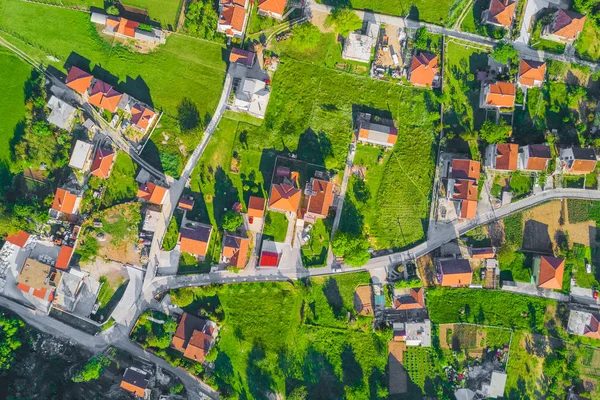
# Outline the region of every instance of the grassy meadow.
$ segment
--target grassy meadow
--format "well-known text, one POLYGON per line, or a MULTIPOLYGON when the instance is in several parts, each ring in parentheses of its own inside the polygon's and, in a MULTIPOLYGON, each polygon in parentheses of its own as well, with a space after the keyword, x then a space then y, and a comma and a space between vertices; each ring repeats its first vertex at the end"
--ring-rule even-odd
MULTIPOLYGON (((0 79, 0 116, 0 170, 5 171, 0 174, 3 178, 6 174, 8 180, 8 173, 9 167, 12 162, 12 155, 11 142, 15 136, 25 128, 23 124, 25 117, 25 85, 31 74, 32 68, 18 57, 4 48, 0 48, 0 71, 2 71, 2 79, 0 79)), ((10 181, 2 182, 2 186, 10 184, 10 181)))
POLYGON ((352 303, 354 289, 357 284, 369 283, 369 273, 354 273, 309 281, 307 285, 283 283, 270 283, 231 285, 220 287, 194 288, 195 301, 184 309, 195 314, 200 312, 220 321, 221 329, 216 349, 208 355, 215 365, 211 375, 204 378, 213 386, 218 388, 222 398, 263 399, 270 393, 279 393, 289 399, 299 392, 305 392, 307 397, 313 399, 350 398, 387 399, 387 383, 384 378, 387 359, 386 339, 370 330, 370 317, 360 317, 357 322, 350 323, 345 312, 355 313, 352 303))
POLYGON ((580 34, 575 43, 575 48, 580 57, 592 61, 598 61, 600 58, 600 25, 595 22, 592 18, 587 18, 583 30, 580 34))
POLYGON ((341 5, 348 5, 353 8, 374 11, 372 12, 400 16, 407 16, 411 19, 428 22, 439 25, 450 26, 455 22, 467 2, 460 0, 443 0, 439 1, 431 0, 411 0, 406 2, 402 2, 397 0, 354 0, 350 1, 344 0, 317 0, 317 2, 334 6, 341 5))

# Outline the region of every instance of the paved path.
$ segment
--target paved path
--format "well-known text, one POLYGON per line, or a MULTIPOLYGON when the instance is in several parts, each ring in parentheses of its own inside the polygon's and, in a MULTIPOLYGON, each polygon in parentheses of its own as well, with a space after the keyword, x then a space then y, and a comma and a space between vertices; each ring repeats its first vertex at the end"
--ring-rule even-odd
POLYGON ((356 142, 351 142, 351 149, 348 154, 339 194, 336 198, 337 203, 336 206, 336 214, 332 225, 331 234, 331 239, 332 241, 338 228, 343 210, 343 206, 350 176, 356 151, 356 142))

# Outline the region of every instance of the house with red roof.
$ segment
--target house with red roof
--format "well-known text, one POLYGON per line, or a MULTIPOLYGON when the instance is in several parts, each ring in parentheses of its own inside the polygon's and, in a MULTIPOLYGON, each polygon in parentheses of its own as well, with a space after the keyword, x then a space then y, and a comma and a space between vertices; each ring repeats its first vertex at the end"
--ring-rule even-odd
POLYGON ((264 216, 266 200, 263 198, 256 197, 254 196, 250 196, 247 208, 248 208, 247 214, 249 218, 263 218, 264 216))
POLYGON ((485 166, 490 169, 501 171, 517 171, 517 166, 519 154, 519 148, 518 144, 504 143, 498 144, 491 144, 486 147, 485 156, 485 166))
POLYGON ((398 293, 394 299, 394 308, 397 310, 404 310, 421 309, 425 308, 424 290, 421 286, 417 288, 411 288, 404 290, 400 293, 398 293))
POLYGON ((235 47, 231 49, 229 59, 230 63, 233 63, 245 66, 245 67, 252 68, 253 65, 256 58, 256 54, 254 52, 245 50, 240 48, 235 47))
POLYGON ((480 104, 480 107, 485 108, 510 108, 514 107, 516 96, 516 85, 513 83, 501 81, 489 82, 484 81, 482 85, 480 104))
POLYGON ((131 109, 131 127, 136 130, 144 134, 146 133, 156 120, 157 116, 155 112, 137 102, 131 109))
POLYGON ((534 258, 533 263, 533 277, 537 286, 540 288, 547 289, 560 290, 562 289, 565 266, 565 260, 561 258, 557 258, 549 256, 539 256, 534 258))
POLYGON ((600 314, 596 311, 586 312, 588 311, 578 310, 571 310, 569 316, 567 327, 567 333, 588 337, 594 339, 600 339, 600 314))
POLYGON ((249 246, 250 242, 248 238, 225 234, 223 238, 223 242, 221 254, 221 262, 240 269, 245 267, 248 260, 249 246))
POLYGON ((180 229, 178 237, 178 242, 180 251, 194 255, 200 259, 204 259, 208 251, 208 245, 209 245, 212 233, 212 226, 210 225, 188 221, 180 229))
POLYGON ((563 173, 571 174, 584 175, 591 173, 595 170, 597 163, 597 157, 594 148, 569 147, 560 150, 560 160, 563 173))
POLYGON ((60 249, 55 265, 56 268, 64 271, 68 271, 70 261, 74 252, 74 248, 70 246, 63 245, 60 249))
POLYGON ((21 230, 15 234, 8 235, 5 240, 5 242, 17 247, 18 248, 24 248, 29 242, 29 240, 31 236, 30 234, 26 232, 21 230))
POLYGON ((183 353, 183 356, 192 360, 203 363, 206 355, 212 347, 218 334, 218 330, 216 324, 212 321, 197 317, 193 315, 184 312, 172 339, 171 346, 174 349, 183 353))
POLYGON ((480 171, 481 167, 480 162, 471 160, 461 159, 456 159, 452 161, 450 174, 447 185, 447 197, 454 205, 458 218, 463 219, 473 219, 476 214, 478 195, 478 182, 480 175, 480 171))
POLYGON ((220 6, 219 19, 217 27, 217 31, 224 34, 229 37, 242 38, 244 32, 247 20, 247 6, 248 0, 220 0, 220 6))
POLYGON ((520 63, 518 78, 518 84, 522 87, 526 88, 535 87, 541 87, 545 79, 546 63, 544 62, 522 59, 520 63))
POLYGON ((87 96, 88 91, 92 84, 93 76, 89 73, 82 70, 74 66, 70 68, 70 69, 65 82, 66 86, 72 89, 78 93, 82 95, 87 96))
POLYGON ((140 185, 137 193, 137 197, 150 203, 158 205, 162 205, 168 193, 168 189, 164 187, 158 185, 150 181, 140 185))
POLYGON ((583 29, 587 16, 568 10, 559 9, 553 16, 549 24, 543 27, 542 31, 541 38, 548 40, 565 43, 571 43, 576 40, 583 29))
POLYGON ((383 118, 375 118, 369 113, 358 112, 357 119, 355 125, 355 131, 357 135, 357 141, 379 146, 392 147, 395 145, 398 137, 398 130, 395 121, 383 118))
POLYGON ((306 199, 307 202, 306 211, 303 218, 306 222, 315 223, 317 219, 325 219, 329 213, 329 210, 333 204, 334 198, 334 194, 333 190, 334 186, 332 182, 327 181, 320 179, 311 178, 311 179, 307 184, 306 199))
POLYGON ((123 96, 123 95, 115 90, 111 86, 104 82, 97 79, 90 93, 88 98, 88 102, 94 106, 100 109, 108 111, 112 113, 116 112, 118 106, 123 96))
POLYGON ((517 2, 513 0, 491 0, 489 8, 483 11, 481 21, 485 23, 497 26, 503 28, 509 28, 512 26, 515 14, 517 2))
POLYGON ((282 19, 284 14, 285 8, 288 0, 258 0, 258 8, 257 13, 260 15, 277 19, 282 19))
POLYGON ((258 267, 278 268, 282 256, 283 250, 283 244, 267 240, 263 240, 261 250, 258 267))
POLYGON ((195 202, 193 198, 184 197, 182 196, 179 201, 178 204, 178 208, 185 210, 192 211, 195 203, 195 202))
POLYGON ((98 148, 94 157, 92 164, 91 170, 91 174, 101 179, 106 179, 109 177, 114 160, 115 154, 113 150, 108 148, 98 148))
POLYGON ((68 216, 73 215, 77 215, 82 198, 79 194, 74 192, 67 189, 59 188, 56 191, 55 196, 50 211, 50 215, 54 218, 59 218, 64 215, 68 216))
POLYGON ((269 209, 274 211, 288 213, 296 213, 299 207, 301 198, 301 191, 297 188, 287 183, 272 184, 269 200, 269 209))
POLYGON ((420 52, 413 56, 409 73, 409 80, 413 85, 423 87, 429 87, 440 86, 437 82, 439 79, 439 69, 438 56, 434 54, 426 52, 420 52))
POLYGON ((519 150, 518 169, 528 171, 546 171, 548 164, 552 157, 551 151, 549 146, 544 144, 537 144, 533 145, 521 146, 519 150))

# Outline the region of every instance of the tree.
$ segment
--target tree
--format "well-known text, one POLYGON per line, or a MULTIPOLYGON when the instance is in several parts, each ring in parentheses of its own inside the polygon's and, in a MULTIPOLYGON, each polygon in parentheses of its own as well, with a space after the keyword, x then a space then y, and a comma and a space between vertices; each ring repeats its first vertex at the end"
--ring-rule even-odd
POLYGON ((22 344, 18 337, 20 330, 24 325, 22 320, 12 317, 7 318, 3 317, 0 317, 0 369, 5 371, 9 369, 14 359, 14 353, 22 344))
POLYGON ((231 210, 229 210, 223 217, 222 228, 227 231, 233 232, 237 230, 243 223, 243 219, 242 215, 231 210))
POLYGON ((99 251, 99 244, 96 238, 92 236, 87 236, 83 242, 77 247, 76 254, 80 256, 80 261, 85 262, 94 260, 97 255, 99 251))
POLYGON ((488 143, 493 144, 504 142, 509 136, 511 131, 511 127, 507 125, 502 119, 498 125, 493 122, 487 119, 482 126, 479 133, 480 138, 484 140, 488 143))
POLYGON ((170 294, 171 302, 175 305, 179 307, 185 307, 192 303, 195 297, 192 289, 188 288, 182 288, 175 290, 171 291, 170 294))
POLYGON ((336 7, 327 17, 325 21, 325 26, 328 27, 335 26, 336 32, 345 37, 347 37, 349 33, 357 30, 362 27, 362 21, 355 12, 351 9, 343 7, 336 7))
POLYGON ((296 48, 301 51, 312 49, 316 47, 319 43, 321 39, 321 33, 318 28, 308 22, 296 25, 292 28, 292 32, 294 36, 292 40, 296 48))
POLYGON ((102 373, 104 369, 104 367, 110 365, 110 359, 105 356, 101 355, 96 357, 92 357, 84 366, 81 371, 71 378, 73 382, 87 382, 98 379, 102 373))
POLYGON ((369 260, 370 256, 369 251, 368 253, 369 244, 366 238, 362 236, 345 232, 338 232, 336 234, 332 243, 332 248, 335 255, 344 257, 344 262, 349 265, 355 267, 359 267, 365 264, 369 260))
POLYGON ((216 30, 218 22, 218 14, 213 6, 213 2, 209 0, 200 0, 189 4, 188 9, 185 15, 185 21, 184 26, 188 33, 195 36, 207 39, 214 39, 217 34, 216 30))
POLYGON ((414 39, 414 44, 417 49, 422 50, 428 50, 429 48, 429 40, 428 36, 427 29, 424 25, 416 31, 414 39))
POLYGON ((170 393, 173 394, 178 394, 182 392, 184 388, 183 384, 179 383, 170 387, 170 393))
POLYGON ((574 0, 572 5, 573 9, 583 14, 587 14, 588 13, 597 7, 599 4, 598 0, 574 0))
POLYGON ((509 43, 505 41, 500 41, 494 48, 490 56, 495 60, 500 63, 504 64, 508 64, 512 61, 518 60, 519 54, 517 50, 509 43))

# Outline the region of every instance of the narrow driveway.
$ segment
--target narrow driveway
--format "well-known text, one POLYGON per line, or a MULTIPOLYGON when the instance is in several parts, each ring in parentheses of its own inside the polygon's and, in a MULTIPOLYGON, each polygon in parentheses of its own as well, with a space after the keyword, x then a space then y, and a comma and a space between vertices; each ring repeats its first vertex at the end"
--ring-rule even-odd
POLYGON ((353 165, 353 161, 355 156, 356 150, 356 143, 354 142, 350 144, 351 148, 348 154, 339 194, 336 198, 337 203, 336 206, 336 214, 332 225, 331 236, 332 241, 338 228, 343 210, 343 206, 347 189, 347 188, 353 165))

